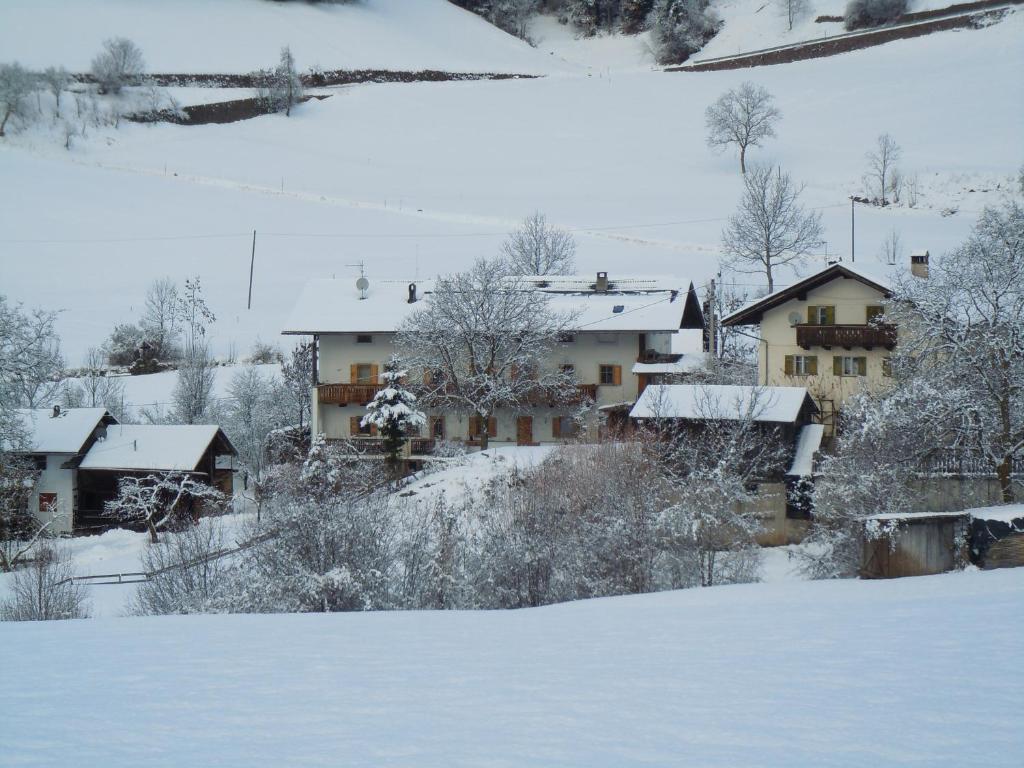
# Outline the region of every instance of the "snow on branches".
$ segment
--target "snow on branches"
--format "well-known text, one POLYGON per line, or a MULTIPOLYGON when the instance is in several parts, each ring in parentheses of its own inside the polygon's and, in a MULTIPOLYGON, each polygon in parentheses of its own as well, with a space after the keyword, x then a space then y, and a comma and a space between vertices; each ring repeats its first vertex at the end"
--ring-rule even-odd
POLYGON ((158 542, 158 532, 187 512, 193 509, 196 502, 216 507, 225 503, 226 499, 224 494, 188 473, 170 471, 146 476, 125 476, 120 479, 118 485, 118 496, 105 504, 105 514, 123 522, 144 524, 149 532, 152 543, 158 542))
POLYGON ((426 423, 426 415, 417 408, 417 397, 403 386, 403 382, 407 375, 407 371, 401 369, 397 355, 392 357, 386 364, 382 375, 384 387, 376 393, 367 407, 367 413, 361 420, 361 426, 375 426, 383 439, 384 449, 390 463, 396 466, 399 453, 406 438, 426 423))

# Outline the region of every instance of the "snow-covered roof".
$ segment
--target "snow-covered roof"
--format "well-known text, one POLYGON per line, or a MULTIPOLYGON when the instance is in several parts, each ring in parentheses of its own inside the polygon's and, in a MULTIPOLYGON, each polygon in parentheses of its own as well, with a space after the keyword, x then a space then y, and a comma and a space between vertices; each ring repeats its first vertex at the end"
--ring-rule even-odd
POLYGON ((824 425, 818 424, 807 424, 801 428, 792 464, 786 474, 790 476, 801 477, 809 477, 813 475, 813 463, 815 453, 820 449, 824 433, 824 425))
MULTIPOLYGON (((196 469, 204 453, 221 431, 217 425, 114 425, 108 427, 106 437, 98 441, 93 445, 80 464, 80 470, 115 470, 192 471, 196 469)), ((229 452, 234 452, 228 443, 229 452)))
POLYGON ((104 419, 113 420, 104 408, 81 408, 61 409, 58 416, 54 416, 52 409, 18 409, 17 412, 28 433, 28 451, 35 453, 60 453, 73 454, 78 453, 97 427, 104 419))
POLYGON ((790 285, 778 289, 762 297, 755 299, 722 318, 723 325, 745 325, 759 322, 762 313, 816 287, 840 278, 849 278, 856 279, 878 289, 881 293, 889 295, 893 292, 896 267, 879 263, 839 262, 824 267, 790 285))
POLYGON ((731 385, 693 385, 671 384, 667 385, 651 385, 646 387, 630 414, 631 418, 639 419, 662 418, 704 420, 737 420, 749 418, 755 421, 774 423, 794 423, 810 397, 803 387, 766 387, 731 385))
MULTIPOLYGON (((592 277, 565 276, 541 281, 534 279, 535 290, 545 295, 550 311, 575 315, 574 329, 585 332, 622 331, 677 331, 681 326, 689 292, 670 278, 624 278, 610 280, 613 286, 623 285, 622 291, 597 292, 590 289, 594 282, 592 277), (539 282, 549 282, 543 288, 539 282)), ((423 307, 430 298, 436 281, 371 280, 368 290, 360 291, 350 279, 315 279, 307 283, 283 330, 284 334, 391 333, 413 312, 423 307), (415 283, 417 302, 409 303, 409 285, 415 283)))
POLYGON ((702 354, 683 354, 678 361, 662 363, 634 363, 631 370, 632 374, 683 374, 704 368, 706 364, 706 355, 702 354))
POLYGON ((971 515, 975 519, 991 521, 1010 522, 1024 519, 1024 504, 1007 504, 966 510, 966 513, 971 515))

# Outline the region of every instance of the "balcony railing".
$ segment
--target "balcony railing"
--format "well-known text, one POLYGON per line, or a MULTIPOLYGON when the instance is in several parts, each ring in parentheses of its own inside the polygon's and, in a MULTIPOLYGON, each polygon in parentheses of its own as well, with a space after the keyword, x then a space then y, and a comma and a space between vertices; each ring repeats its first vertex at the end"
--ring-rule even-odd
POLYGON ((796 325, 797 344, 806 350, 815 347, 839 347, 849 349, 860 347, 868 349, 875 347, 883 347, 890 350, 895 347, 897 336, 896 329, 893 325, 874 324, 870 325, 796 325))
POLYGON ((321 384, 317 386, 318 394, 318 401, 323 404, 335 404, 340 405, 355 404, 364 405, 370 402, 378 391, 383 387, 379 384, 321 384))

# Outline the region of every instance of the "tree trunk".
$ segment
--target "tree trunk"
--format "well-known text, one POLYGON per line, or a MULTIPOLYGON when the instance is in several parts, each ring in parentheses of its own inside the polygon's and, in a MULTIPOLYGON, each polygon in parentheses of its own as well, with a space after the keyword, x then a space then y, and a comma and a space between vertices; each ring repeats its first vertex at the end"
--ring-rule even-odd
POLYGON ((741 144, 740 147, 740 157, 741 173, 745 175, 746 170, 745 167, 745 152, 746 146, 741 144))
POLYGON ((1012 477, 1012 455, 1006 454, 997 467, 996 472, 1000 487, 1001 497, 1003 503, 1013 503, 1015 500, 1012 477))
POLYGON ((774 283, 773 279, 772 268, 770 260, 766 260, 766 274, 768 286, 768 290, 769 294, 773 292, 774 288, 774 283))
POLYGON ((146 523, 148 531, 150 535, 151 543, 155 544, 158 543, 158 536, 155 524, 151 518, 147 518, 146 523))
POLYGON ((12 110, 8 109, 4 114, 2 121, 0 121, 0 138, 5 137, 5 127, 11 114, 12 110))

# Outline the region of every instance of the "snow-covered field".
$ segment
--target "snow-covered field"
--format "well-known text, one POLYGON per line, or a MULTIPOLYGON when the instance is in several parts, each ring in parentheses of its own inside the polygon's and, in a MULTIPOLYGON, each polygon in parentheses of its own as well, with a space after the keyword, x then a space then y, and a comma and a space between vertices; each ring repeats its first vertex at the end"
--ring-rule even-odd
POLYGON ((31 68, 62 65, 73 71, 86 71, 104 40, 113 36, 129 37, 142 48, 149 71, 168 73, 236 73, 274 66, 281 46, 290 44, 300 69, 379 68, 397 70, 440 69, 449 71, 544 72, 555 66, 525 44, 489 25, 486 21, 443 0, 366 0, 345 4, 283 3, 263 0, 6 0, 0 8, 0 50, 3 61, 14 59, 31 68))
POLYGON ((1014 74, 1024 69, 1024 13, 984 30, 947 32, 815 61, 736 72, 687 74, 593 68, 588 74, 515 81, 362 86, 337 89, 334 98, 301 106, 293 117, 274 116, 228 125, 195 127, 130 125, 92 132, 68 153, 51 136, 21 134, 0 147, 0 175, 18 182, 0 186, 3 290, 13 298, 66 310, 59 325, 72 363, 136 310, 152 277, 200 274, 218 322, 213 334, 218 353, 276 336, 303 282, 311 276, 356 277, 362 260, 369 278, 430 276, 467 265, 475 256, 493 254, 515 222, 537 208, 578 236, 578 268, 676 275, 699 284, 717 270, 720 232, 738 197, 741 183, 733 154, 712 154, 704 144, 703 108, 725 89, 751 77, 775 93, 783 113, 778 138, 751 153, 753 161, 780 163, 806 185, 805 203, 822 211, 828 241, 819 258, 849 254, 849 194, 861 192, 864 157, 879 132, 890 131, 903 148, 902 170, 919 175, 923 195, 918 209, 858 209, 857 259, 875 259, 891 229, 900 232, 905 250, 924 246, 939 254, 962 240, 982 205, 999 200, 1024 156, 1024 85, 1014 74), (252 230, 258 230, 253 310, 245 310, 252 230))
POLYGON ((847 581, 718 587, 511 611, 165 617, 0 625, 0 643, 9 662, 0 678, 0 762, 6 765, 219 766, 670 766, 1020 766, 1024 742, 1018 719, 1024 703, 1024 674, 1018 661, 1024 650, 1024 569, 875 582, 847 581))

